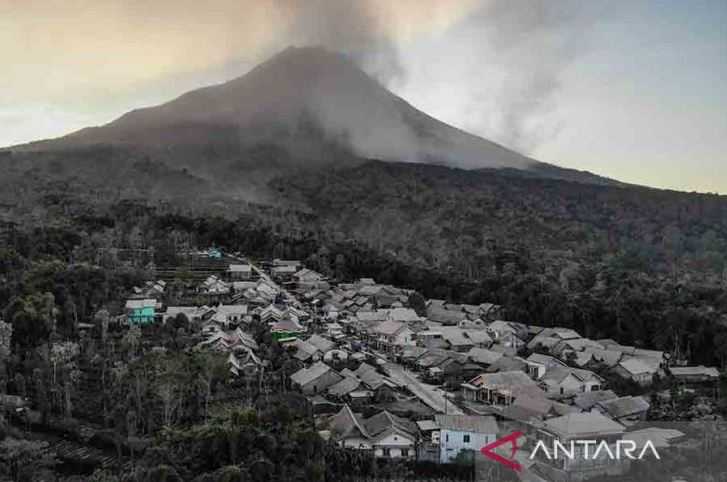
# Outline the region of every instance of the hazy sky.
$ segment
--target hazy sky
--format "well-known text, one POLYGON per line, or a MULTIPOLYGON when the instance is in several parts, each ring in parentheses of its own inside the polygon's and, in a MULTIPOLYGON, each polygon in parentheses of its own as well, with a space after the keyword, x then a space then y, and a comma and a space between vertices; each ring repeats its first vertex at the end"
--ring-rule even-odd
POLYGON ((286 45, 320 44, 355 55, 366 69, 414 105, 440 119, 543 160, 636 183, 669 188, 727 193, 727 0, 591 0, 205 0, 0 0, 0 146, 61 135, 85 126, 105 123, 133 108, 163 102, 193 88, 234 78, 286 45))

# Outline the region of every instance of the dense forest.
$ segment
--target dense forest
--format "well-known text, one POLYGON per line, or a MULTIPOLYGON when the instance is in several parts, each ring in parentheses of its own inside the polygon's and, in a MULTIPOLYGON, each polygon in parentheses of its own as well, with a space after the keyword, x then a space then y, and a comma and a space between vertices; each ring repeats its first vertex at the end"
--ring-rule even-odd
MULTIPOLYGON (((625 344, 662 350, 693 363, 725 367, 727 360, 727 293, 724 274, 727 249, 727 202, 720 196, 684 194, 630 187, 607 187, 529 178, 507 173, 463 171, 441 167, 371 162, 360 167, 277 178, 270 186, 278 201, 275 205, 214 197, 188 197, 183 204, 170 199, 126 198, 107 186, 84 189, 81 181, 50 179, 42 173, 16 185, 15 198, 3 197, 4 222, 0 231, 0 348, 6 356, 0 370, 2 393, 25 394, 37 402, 38 419, 3 420, 5 434, 17 434, 21 424, 49 428, 60 438, 82 441, 99 452, 133 462, 122 475, 101 470, 75 480, 114 481, 194 480, 200 481, 275 480, 343 480, 353 467, 363 475, 412 474, 410 465, 379 467, 370 460, 337 450, 318 437, 303 399, 280 387, 297 366, 262 327, 255 334, 265 359, 270 361, 268 382, 231 381, 216 359, 186 351, 195 341, 187 321, 180 319, 161 327, 121 330, 114 322, 129 291, 152 277, 154 266, 175 264, 181 251, 216 246, 258 259, 301 259, 309 267, 339 281, 363 277, 419 291, 424 297, 466 303, 493 302, 504 306, 507 319, 536 325, 572 327, 588 338, 612 338, 625 344), (245 405, 209 411, 208 400, 245 399, 245 405), (83 438, 92 423, 93 438, 83 438)), ((7 465, 0 469, 14 480, 40 480, 44 470, 77 472, 46 456, 45 442, 28 440, 18 444, 0 444, 7 465)))

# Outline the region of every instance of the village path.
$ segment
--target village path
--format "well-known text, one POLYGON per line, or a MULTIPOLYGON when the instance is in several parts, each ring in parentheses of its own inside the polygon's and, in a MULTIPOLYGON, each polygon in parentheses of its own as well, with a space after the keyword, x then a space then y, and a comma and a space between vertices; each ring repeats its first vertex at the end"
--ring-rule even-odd
POLYGON ((437 387, 423 383, 416 378, 400 365, 393 363, 387 363, 383 365, 384 371, 395 381, 405 387, 421 400, 425 404, 439 413, 454 415, 462 415, 465 413, 451 401, 446 399, 442 393, 437 387))

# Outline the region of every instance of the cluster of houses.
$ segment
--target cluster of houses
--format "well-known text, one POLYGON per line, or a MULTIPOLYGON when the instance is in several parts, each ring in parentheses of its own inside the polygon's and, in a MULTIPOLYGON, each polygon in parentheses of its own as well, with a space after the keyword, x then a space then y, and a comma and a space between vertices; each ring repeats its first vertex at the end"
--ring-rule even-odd
MULTIPOLYGON (((364 279, 352 284, 298 289, 298 298, 323 320, 316 331, 287 345, 293 354, 304 366, 290 377, 293 386, 308 396, 314 407, 333 412, 318 415, 322 435, 349 449, 367 450, 376 457, 426 460, 447 463, 464 453, 474 453, 514 427, 528 434, 533 442, 543 438, 567 441, 587 437, 612 444, 620 440, 642 440, 657 436, 666 447, 684 434, 642 427, 650 408, 649 397, 614 393, 605 378, 618 377, 647 388, 658 377, 670 376, 681 384, 715 382, 720 376, 715 368, 670 366, 667 353, 622 345, 611 339, 589 340, 570 328, 533 326, 504 320, 502 308, 493 304, 465 305, 430 299, 416 311, 409 303, 411 292, 364 279), (438 390, 446 404, 435 404, 429 395, 438 390), (406 380, 394 376, 392 365, 409 374, 406 380)), ((621 475, 628 469, 629 463, 566 464, 562 461, 528 462, 532 480, 582 480, 603 475, 621 475)))
MULTIPOLYGON (((347 449, 366 451, 376 457, 448 463, 465 454, 473 454, 514 426, 534 441, 545 438, 565 441, 586 436, 594 440, 614 441, 637 437, 651 407, 648 397, 615 393, 606 379, 620 378, 646 388, 658 378, 669 376, 684 384, 716 382, 720 375, 716 369, 707 367, 670 366, 669 356, 659 351, 622 345, 611 339, 589 340, 570 328, 534 326, 506 320, 501 306, 488 303, 477 305, 455 304, 440 300, 424 300, 413 291, 376 283, 372 278, 336 284, 296 261, 274 260, 258 268, 247 263, 230 264, 224 275, 205 280, 204 287, 221 283, 229 289, 225 299, 209 306, 158 306, 154 282, 127 304, 128 323, 147 323, 149 318, 166 322, 182 314, 189 320, 200 324, 205 337, 200 346, 229 353, 230 370, 237 375, 255 372, 263 363, 256 354, 258 347, 245 328, 253 320, 263 321, 299 367, 289 376, 289 386, 308 397, 323 437, 347 449)), ((623 473, 628 467, 602 463, 583 467, 550 461, 528 462, 534 480, 563 480, 565 470, 575 480, 623 473)))

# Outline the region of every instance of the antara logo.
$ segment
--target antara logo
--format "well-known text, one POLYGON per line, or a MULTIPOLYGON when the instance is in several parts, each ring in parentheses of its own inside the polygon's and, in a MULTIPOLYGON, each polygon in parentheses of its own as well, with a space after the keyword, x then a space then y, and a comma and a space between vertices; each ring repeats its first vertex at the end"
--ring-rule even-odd
POLYGON ((572 460, 597 460, 601 459, 620 460, 627 458, 633 460, 642 460, 650 451, 657 460, 662 459, 652 442, 648 440, 640 450, 634 440, 619 440, 610 445, 604 440, 599 442, 595 440, 573 440, 565 445, 555 439, 550 450, 544 441, 539 440, 529 458, 532 460, 539 453, 549 460, 567 459, 572 460))
POLYGON ((522 470, 522 466, 518 462, 514 460, 516 454, 520 447, 518 445, 518 439, 523 436, 523 432, 514 432, 507 436, 499 439, 485 446, 481 449, 481 453, 486 457, 501 464, 518 472, 522 470), (498 447, 509 444, 512 446, 510 457, 507 458, 493 451, 498 447))
MULTIPOLYGON (((565 445, 561 441, 554 440, 550 448, 544 441, 539 440, 530 454, 528 459, 532 460, 539 455, 548 460, 558 460, 562 459, 575 460, 599 460, 603 459, 620 460, 627 458, 633 460, 643 460, 649 453, 658 460, 662 459, 653 443, 649 440, 639 449, 635 441, 629 440, 619 440, 610 445, 604 440, 599 442, 595 440, 573 440, 565 445)), ((518 472, 522 470, 522 465, 515 460, 515 454, 523 447, 517 443, 525 435, 521 432, 514 432, 481 448, 481 452, 484 456, 506 467, 518 472), (494 451, 500 447, 508 444, 512 447, 508 458, 494 451)))

